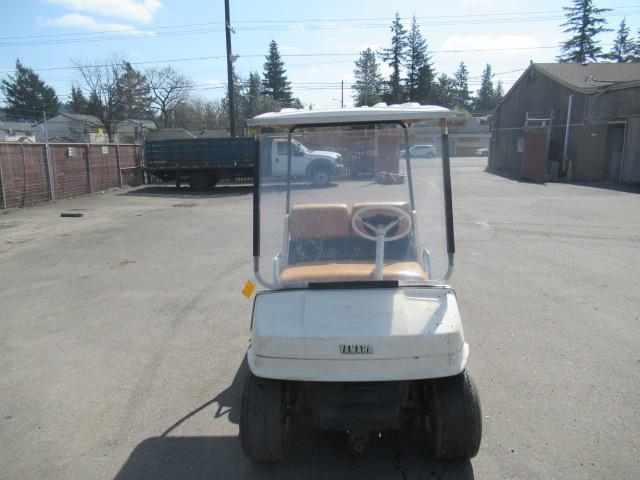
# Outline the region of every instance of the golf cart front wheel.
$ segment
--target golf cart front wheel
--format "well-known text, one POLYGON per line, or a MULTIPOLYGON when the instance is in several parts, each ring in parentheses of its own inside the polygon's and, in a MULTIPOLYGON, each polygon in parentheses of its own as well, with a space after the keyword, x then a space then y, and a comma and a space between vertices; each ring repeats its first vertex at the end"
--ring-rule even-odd
POLYGON ((249 371, 245 380, 241 403, 241 415, 239 429, 239 434, 244 455, 252 460, 270 462, 280 460, 285 457, 289 431, 289 420, 286 409, 285 383, 281 381, 256 377, 249 371))
POLYGON ((429 427, 432 444, 436 458, 444 460, 455 460, 475 457, 480 447, 482 432, 482 419, 480 402, 476 386, 466 370, 455 376, 432 380, 428 386, 429 412, 429 427))

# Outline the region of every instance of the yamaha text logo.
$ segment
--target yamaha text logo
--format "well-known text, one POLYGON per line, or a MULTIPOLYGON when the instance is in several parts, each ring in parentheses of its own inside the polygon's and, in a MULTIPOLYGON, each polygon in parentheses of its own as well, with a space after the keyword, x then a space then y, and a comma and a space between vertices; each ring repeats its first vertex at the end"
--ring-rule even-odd
POLYGON ((372 345, 339 345, 339 350, 340 354, 345 355, 370 355, 374 354, 372 345))

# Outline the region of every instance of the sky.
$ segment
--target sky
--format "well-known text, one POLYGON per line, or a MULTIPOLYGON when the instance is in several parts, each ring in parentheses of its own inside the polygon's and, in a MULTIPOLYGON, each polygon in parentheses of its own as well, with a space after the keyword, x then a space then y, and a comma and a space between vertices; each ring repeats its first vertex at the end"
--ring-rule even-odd
MULTIPOLYGON (((306 105, 312 103, 316 108, 340 106, 342 80, 345 84, 344 95, 345 105, 351 105, 354 62, 359 52, 367 47, 378 49, 389 46, 391 21, 397 11, 408 26, 414 14, 428 43, 436 71, 452 74, 463 60, 470 70, 470 87, 473 92, 479 88, 479 77, 486 64, 490 63, 495 73, 494 82, 502 81, 507 91, 530 62, 552 62, 559 52, 558 43, 567 37, 560 25, 564 20, 561 6, 571 4, 570 0, 507 1, 503 0, 450 0, 446 2, 428 0, 308 1, 250 1, 230 0, 233 53, 239 55, 234 68, 244 78, 253 70, 262 72, 267 46, 272 38, 278 43, 294 93, 306 105)), ((0 78, 14 70, 16 58, 39 73, 44 80, 55 88, 61 100, 67 101, 72 83, 80 83, 79 75, 71 66, 71 60, 91 62, 108 59, 114 53, 124 57, 141 69, 154 65, 170 65, 191 77, 197 86, 194 94, 216 99, 224 95, 226 86, 224 0, 21 0, 5 10, 0 23, 0 78)), ((640 27, 640 4, 622 0, 596 0, 596 6, 614 9, 606 14, 610 28, 616 29, 624 16, 635 38, 640 27)), ((614 36, 613 32, 600 35, 599 40, 608 51, 614 36)))

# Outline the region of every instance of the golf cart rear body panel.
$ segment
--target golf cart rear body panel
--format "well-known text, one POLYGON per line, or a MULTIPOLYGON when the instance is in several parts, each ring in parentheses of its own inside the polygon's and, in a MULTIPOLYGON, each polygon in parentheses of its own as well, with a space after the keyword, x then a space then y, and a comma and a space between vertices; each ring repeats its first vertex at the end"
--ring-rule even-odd
POLYGON ((307 381, 369 381, 422 379, 454 375, 464 370, 468 354, 461 325, 455 294, 450 288, 382 288, 378 289, 339 289, 289 290, 261 293, 256 297, 253 315, 251 345, 248 355, 249 365, 254 374, 263 377, 307 381))

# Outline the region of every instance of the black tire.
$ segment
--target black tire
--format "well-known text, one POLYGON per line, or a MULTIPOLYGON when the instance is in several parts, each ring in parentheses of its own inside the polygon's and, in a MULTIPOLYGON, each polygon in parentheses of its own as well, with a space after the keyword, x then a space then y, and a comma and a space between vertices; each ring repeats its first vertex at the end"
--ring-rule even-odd
POLYGON ((489 153, 487 152, 483 152, 482 156, 484 157, 488 157, 489 155, 489 153))
POLYGON ((189 184, 192 189, 200 191, 205 190, 211 187, 213 182, 212 183, 212 178, 203 172, 197 171, 191 174, 189 178, 189 184))
POLYGON ((455 460, 475 457, 479 450, 482 434, 482 417, 479 397, 474 383, 466 370, 458 375, 434 380, 429 382, 428 389, 430 439, 436 458, 444 460, 455 460))
POLYGON ((317 187, 324 187, 328 186, 330 182, 331 176, 330 172, 328 168, 323 166, 319 166, 312 169, 310 177, 312 184, 317 187))
POLYGON ((271 462, 283 459, 285 456, 289 433, 289 419, 286 412, 285 383, 281 381, 256 377, 249 371, 245 380, 241 403, 241 412, 239 431, 242 448, 245 456, 254 461, 260 461, 271 462))

